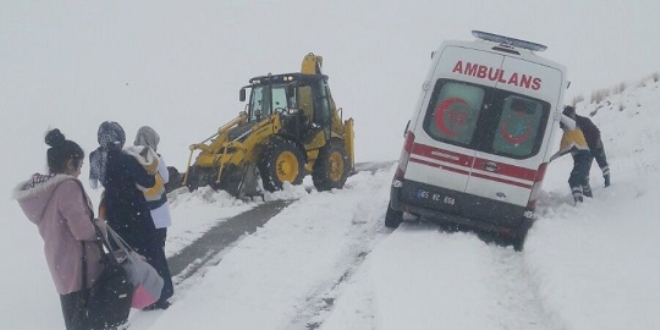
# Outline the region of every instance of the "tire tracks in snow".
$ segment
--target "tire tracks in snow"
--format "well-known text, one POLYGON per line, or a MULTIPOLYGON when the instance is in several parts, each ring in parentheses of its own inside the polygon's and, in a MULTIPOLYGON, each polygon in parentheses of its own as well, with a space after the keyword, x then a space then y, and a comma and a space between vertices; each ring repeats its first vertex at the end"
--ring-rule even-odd
MULTIPOLYGON (((344 297, 351 296, 359 301, 356 310, 342 310, 360 314, 366 328, 378 329, 378 324, 389 323, 384 319, 379 320, 384 314, 392 311, 392 306, 385 310, 377 311, 378 304, 370 297, 364 297, 359 294, 361 284, 345 289, 359 289, 358 293, 345 291, 344 287, 351 283, 352 277, 359 272, 363 264, 386 263, 393 267, 405 268, 408 274, 398 278, 395 271, 392 284, 430 278, 425 276, 412 278, 406 278, 413 273, 421 274, 430 270, 421 267, 407 268, 411 265, 419 265, 419 262, 405 263, 395 266, 396 260, 384 260, 391 256, 388 251, 381 250, 381 245, 388 245, 390 239, 401 239, 405 242, 416 240, 420 232, 427 232, 426 236, 422 235, 422 247, 428 247, 429 243, 437 246, 437 250, 429 251, 425 257, 429 260, 435 259, 446 268, 467 269, 461 259, 471 259, 468 265, 477 265, 482 274, 465 278, 453 277, 462 271, 453 272, 449 277, 438 276, 432 271, 431 282, 417 282, 414 287, 431 287, 438 282, 452 283, 453 287, 469 289, 465 297, 457 297, 451 293, 435 295, 432 300, 439 299, 438 306, 452 305, 455 299, 476 299, 474 303, 462 301, 462 306, 451 309, 455 314, 450 317, 459 324, 470 324, 460 320, 461 315, 469 315, 475 312, 474 308, 487 308, 476 310, 488 329, 517 330, 554 330, 563 329, 553 314, 547 311, 533 276, 526 264, 524 252, 516 252, 510 247, 506 248, 498 245, 485 243, 474 234, 444 232, 431 223, 404 224, 402 230, 397 230, 388 235, 388 230, 382 228, 382 213, 376 223, 380 228, 371 231, 371 236, 365 235, 358 239, 370 239, 370 241, 354 251, 361 251, 352 255, 343 273, 332 282, 312 292, 301 306, 297 315, 286 329, 307 330, 319 329, 333 312, 336 303, 344 297), (469 290, 470 286, 476 286, 486 291, 469 290), (479 277, 480 283, 469 282, 479 277), (454 249, 468 247, 462 251, 454 249), (432 235, 439 231, 440 236, 432 235), (481 295, 473 295, 479 291, 481 295), (442 257, 446 253, 448 257, 442 257)), ((451 328, 451 325, 444 327, 442 318, 438 319, 433 317, 439 328, 451 328)), ((416 329, 416 320, 410 319, 410 329, 416 329)), ((370 281, 375 279, 361 277, 355 281, 370 281)), ((409 287, 410 282, 402 290, 416 290, 409 287)), ((389 246, 399 248, 402 244, 396 243, 389 246)), ((414 297, 424 301, 429 297, 414 297)), ((408 305, 411 307, 416 305, 419 301, 408 305)), ((405 305, 407 300, 399 302, 405 305)), ((408 293, 405 298, 411 299, 408 293)))
POLYGON ((495 291, 500 312, 495 320, 497 328, 502 329, 539 330, 562 329, 554 321, 552 315, 546 311, 537 286, 525 263, 524 252, 516 252, 509 248, 504 248, 490 244, 490 252, 492 256, 491 263, 493 270, 492 280, 496 286, 492 287, 495 291))
MULTIPOLYGON (((320 328, 326 318, 333 310, 336 300, 341 297, 341 293, 343 288, 359 270, 362 265, 378 242, 386 237, 392 231, 384 227, 382 222, 388 201, 378 201, 379 206, 366 208, 364 202, 359 203, 353 214, 352 224, 356 227, 352 235, 351 243, 344 248, 345 252, 344 257, 336 262, 342 266, 337 268, 341 270, 313 289, 300 305, 297 313, 285 329, 308 330, 314 330, 320 328)), ((373 175, 380 170, 376 169, 369 174, 373 175)), ((389 186, 388 181, 384 186, 389 186)), ((368 196, 364 198, 372 198, 368 196)))

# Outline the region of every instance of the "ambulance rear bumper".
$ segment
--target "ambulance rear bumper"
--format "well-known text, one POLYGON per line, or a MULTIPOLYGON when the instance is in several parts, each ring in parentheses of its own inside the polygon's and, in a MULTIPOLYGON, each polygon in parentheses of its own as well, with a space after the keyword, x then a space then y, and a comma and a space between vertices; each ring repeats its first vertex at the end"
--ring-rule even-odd
POLYGON ((484 198, 408 180, 404 180, 398 184, 391 187, 390 204, 394 210, 401 211, 416 215, 428 220, 451 224, 456 224, 475 229, 512 237, 526 232, 531 226, 534 221, 530 211, 523 207, 484 198))

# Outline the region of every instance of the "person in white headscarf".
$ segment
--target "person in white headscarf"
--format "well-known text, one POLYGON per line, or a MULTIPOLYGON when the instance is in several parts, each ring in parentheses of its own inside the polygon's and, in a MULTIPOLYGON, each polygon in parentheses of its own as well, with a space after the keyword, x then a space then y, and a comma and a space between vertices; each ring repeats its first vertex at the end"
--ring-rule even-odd
POLYGON ((153 188, 143 190, 155 225, 160 234, 163 248, 165 244, 167 227, 171 226, 171 217, 164 186, 169 180, 169 172, 161 154, 157 154, 157 149, 160 138, 154 129, 148 126, 141 126, 138 131, 134 143, 134 147, 143 148, 147 147, 156 152, 158 159, 158 171, 156 174, 156 184, 153 188))
MULTIPOLYGON (((140 187, 146 199, 156 230, 156 236, 161 248, 164 250, 167 234, 167 229, 171 224, 171 216, 164 185, 169 181, 169 173, 163 157, 157 153, 157 149, 160 138, 154 129, 148 126, 141 126, 138 131, 134 143, 134 147, 129 149, 127 153, 136 152, 142 155, 152 155, 157 158, 158 169, 155 175, 156 183, 152 188, 145 189, 140 187)), ((173 292, 173 286, 168 266, 166 262, 155 267, 165 282, 160 300, 149 309, 167 308, 169 303, 161 297, 172 297, 173 292)))

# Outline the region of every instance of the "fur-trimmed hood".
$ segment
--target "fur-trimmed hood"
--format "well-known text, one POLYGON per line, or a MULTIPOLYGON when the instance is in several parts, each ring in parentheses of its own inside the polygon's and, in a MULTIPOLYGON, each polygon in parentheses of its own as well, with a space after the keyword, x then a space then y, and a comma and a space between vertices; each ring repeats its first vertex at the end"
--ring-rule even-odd
POLYGON ((143 146, 130 146, 121 151, 135 158, 145 169, 150 175, 154 175, 158 172, 159 158, 153 149, 143 146))
POLYGON ((18 184, 12 193, 12 198, 17 200, 23 209, 29 220, 34 223, 39 223, 46 207, 56 187, 61 183, 68 180, 78 180, 73 176, 64 174, 46 175, 36 173, 27 180, 18 184))

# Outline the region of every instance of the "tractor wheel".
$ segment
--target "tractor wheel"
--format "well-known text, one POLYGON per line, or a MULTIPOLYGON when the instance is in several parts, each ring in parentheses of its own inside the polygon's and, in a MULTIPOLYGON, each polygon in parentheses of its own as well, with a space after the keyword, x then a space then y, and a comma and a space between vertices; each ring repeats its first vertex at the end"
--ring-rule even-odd
POLYGON ((304 175, 304 157, 301 151, 295 143, 284 139, 276 138, 266 145, 264 149, 258 164, 258 168, 263 182, 263 188, 270 192, 281 190, 283 182, 289 182, 294 185, 301 185, 304 175))
POLYGON ((349 168, 349 160, 343 144, 338 140, 333 140, 320 150, 319 155, 314 164, 312 175, 313 183, 318 191, 326 191, 334 188, 339 189, 343 188, 348 176, 349 168))
POLYGON ((400 225, 403 220, 403 213, 402 211, 398 211, 392 208, 390 204, 388 202, 388 205, 385 217, 384 225, 388 228, 396 228, 400 225))

